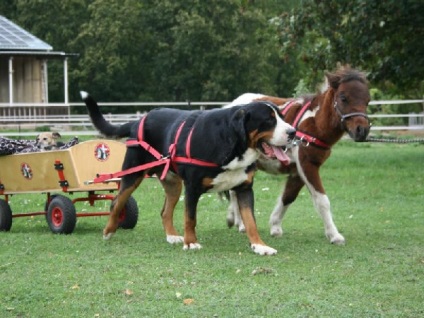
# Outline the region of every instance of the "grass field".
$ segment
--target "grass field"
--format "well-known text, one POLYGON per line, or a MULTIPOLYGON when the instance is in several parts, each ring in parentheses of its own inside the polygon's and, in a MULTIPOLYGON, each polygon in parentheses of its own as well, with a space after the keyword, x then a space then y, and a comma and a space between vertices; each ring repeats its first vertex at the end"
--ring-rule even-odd
MULTIPOLYGON (((0 235, 0 317, 424 317, 424 145, 358 144, 345 141, 335 146, 331 157, 322 170, 322 175, 331 203, 336 224, 348 243, 344 246, 332 246, 324 236, 322 221, 314 210, 308 193, 304 188, 282 223, 286 234, 281 238, 270 238, 267 222, 285 178, 258 173, 255 182, 255 210, 259 230, 265 242, 279 251, 274 257, 261 257, 250 252, 246 236, 227 228, 225 220, 227 204, 213 195, 204 194, 200 202, 197 231, 203 249, 197 251, 183 251, 181 246, 172 246, 166 243, 159 216, 163 192, 156 179, 147 179, 135 193, 140 212, 139 222, 134 230, 121 230, 109 241, 102 241, 101 233, 106 217, 79 218, 73 235, 52 235, 43 216, 14 219, 11 231, 0 235)), ((41 195, 17 195, 10 198, 13 212, 43 210, 45 197, 41 195)), ((182 201, 176 212, 176 226, 182 230, 182 201)), ((105 201, 94 209, 105 209, 105 201)), ((79 210, 91 208, 83 205, 76 205, 79 210)))

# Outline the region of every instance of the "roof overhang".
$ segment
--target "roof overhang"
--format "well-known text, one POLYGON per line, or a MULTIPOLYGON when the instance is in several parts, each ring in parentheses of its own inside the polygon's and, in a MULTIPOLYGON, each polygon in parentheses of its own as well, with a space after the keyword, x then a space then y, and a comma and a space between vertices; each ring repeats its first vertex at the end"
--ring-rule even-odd
POLYGON ((0 56, 14 57, 15 56, 33 56, 31 57, 54 59, 54 58, 59 59, 63 59, 69 57, 77 57, 80 55, 77 53, 68 53, 56 51, 10 51, 0 50, 0 56))

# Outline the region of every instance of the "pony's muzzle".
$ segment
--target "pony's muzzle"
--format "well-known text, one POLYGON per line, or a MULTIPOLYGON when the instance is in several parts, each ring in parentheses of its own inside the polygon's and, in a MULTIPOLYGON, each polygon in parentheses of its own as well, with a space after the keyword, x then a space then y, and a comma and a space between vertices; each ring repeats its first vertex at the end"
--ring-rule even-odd
POLYGON ((368 135, 370 130, 370 126, 366 126, 358 125, 355 130, 353 138, 355 142, 361 142, 365 141, 368 135))

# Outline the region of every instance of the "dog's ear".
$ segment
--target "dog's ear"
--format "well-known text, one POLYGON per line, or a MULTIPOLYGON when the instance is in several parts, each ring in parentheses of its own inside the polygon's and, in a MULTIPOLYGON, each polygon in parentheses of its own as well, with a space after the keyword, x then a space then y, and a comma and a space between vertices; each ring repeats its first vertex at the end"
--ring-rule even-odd
POLYGON ((56 139, 61 138, 61 135, 57 132, 53 132, 52 134, 52 138, 56 139))
POLYGON ((247 134, 245 126, 246 119, 249 115, 246 111, 246 110, 241 108, 234 113, 231 119, 231 126, 232 128, 239 140, 243 145, 247 143, 247 134))

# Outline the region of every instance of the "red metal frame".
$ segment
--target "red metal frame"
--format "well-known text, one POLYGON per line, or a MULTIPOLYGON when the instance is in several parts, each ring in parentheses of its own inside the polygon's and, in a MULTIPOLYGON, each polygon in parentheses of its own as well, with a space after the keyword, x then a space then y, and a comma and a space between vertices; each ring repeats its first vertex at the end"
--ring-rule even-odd
MULTIPOLYGON (((74 205, 78 202, 89 202, 90 206, 94 206, 95 201, 109 200, 112 201, 115 197, 115 195, 109 194, 98 194, 93 191, 89 191, 87 197, 82 197, 73 199, 72 202, 74 205)), ((76 213, 77 218, 78 217, 102 216, 110 215, 110 211, 98 212, 84 212, 76 213)), ((45 215, 48 213, 44 211, 42 212, 36 212, 22 213, 12 214, 12 218, 45 215)), ((46 193, 47 198, 47 202, 51 203, 52 197, 50 192, 46 193)), ((4 195, 4 197, 6 202, 9 202, 9 198, 10 194, 4 195)))

